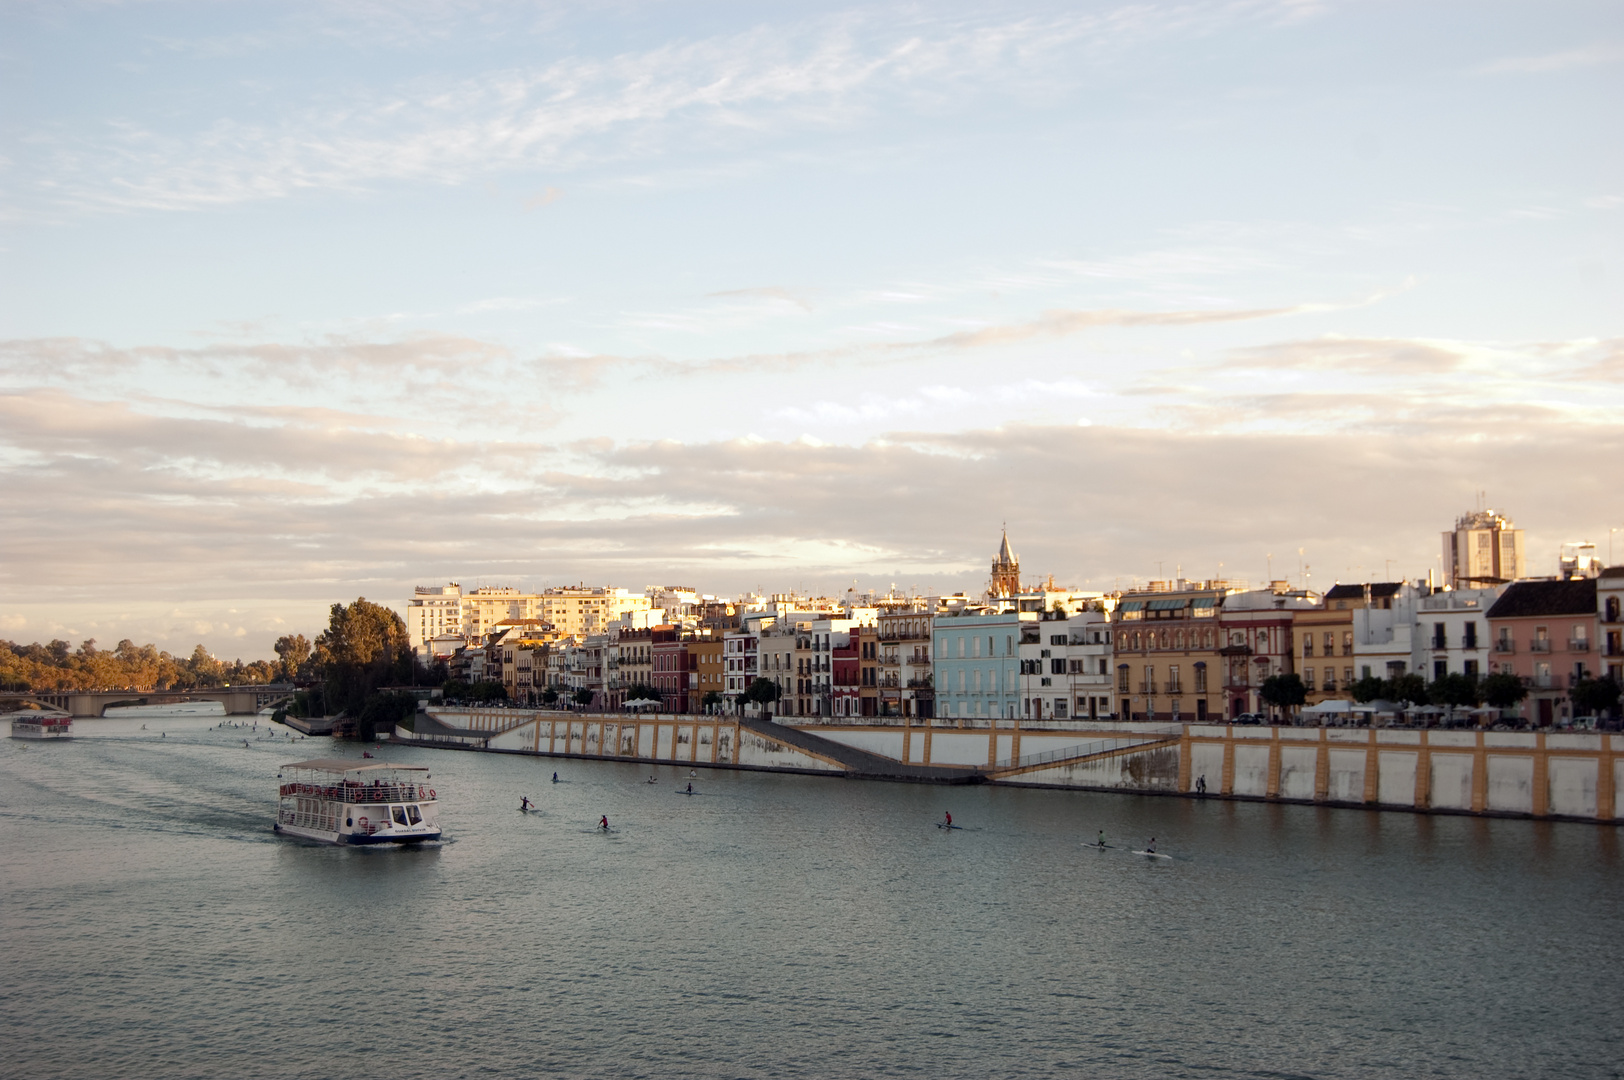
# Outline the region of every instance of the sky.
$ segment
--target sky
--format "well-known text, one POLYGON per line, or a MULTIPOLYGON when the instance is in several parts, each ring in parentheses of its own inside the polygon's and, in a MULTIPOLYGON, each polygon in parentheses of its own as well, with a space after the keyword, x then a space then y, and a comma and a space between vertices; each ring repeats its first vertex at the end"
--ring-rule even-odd
POLYGON ((0 9, 0 638, 135 641, 252 660, 282 633, 319 631, 329 605, 363 596, 402 608, 414 585, 685 584, 708 592, 981 589, 1005 524, 1027 577, 1098 590, 1177 575, 1308 584, 1425 577, 1458 514, 1491 505, 1525 529, 1532 574, 1552 574, 1560 544, 1586 538, 1624 562, 1624 8, 1614 2, 1299 0, 887 4, 18 2, 0 9))

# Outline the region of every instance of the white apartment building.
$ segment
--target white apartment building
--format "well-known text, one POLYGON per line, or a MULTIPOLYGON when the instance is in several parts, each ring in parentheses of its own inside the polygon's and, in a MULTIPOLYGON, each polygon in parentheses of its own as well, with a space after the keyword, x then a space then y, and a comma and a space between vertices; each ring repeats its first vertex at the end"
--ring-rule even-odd
POLYGON ((725 693, 731 697, 744 693, 753 683, 759 672, 758 661, 760 640, 759 629, 744 629, 723 633, 724 647, 725 693))
POLYGON ((1110 715, 1112 639, 1109 618, 1104 612, 1081 610, 1067 617, 1064 607, 1058 611, 1051 609, 1035 623, 1021 623, 1020 674, 1021 720, 1030 721, 1103 718, 1110 715))
POLYGON ((1506 585, 1488 587, 1437 591, 1428 596, 1415 595, 1412 670, 1431 682, 1448 674, 1463 674, 1480 679, 1489 673, 1491 644, 1486 612, 1505 591, 1506 585))
POLYGON ((443 586, 416 586, 413 597, 407 600, 405 619, 409 644, 425 664, 431 662, 435 654, 431 646, 435 639, 453 637, 458 639, 458 648, 463 643, 462 595, 460 584, 453 582, 443 586))

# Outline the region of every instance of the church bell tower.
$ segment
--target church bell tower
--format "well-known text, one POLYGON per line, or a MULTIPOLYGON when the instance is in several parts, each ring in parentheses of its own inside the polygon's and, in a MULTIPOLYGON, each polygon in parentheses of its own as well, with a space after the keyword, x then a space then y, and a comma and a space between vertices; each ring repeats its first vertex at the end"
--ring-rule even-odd
POLYGON ((1007 536, 1007 528, 1003 534, 1001 545, 998 553, 991 565, 991 581, 989 593, 992 597, 1011 597, 1019 593, 1021 588, 1020 581, 1019 561, 1012 551, 1007 536))

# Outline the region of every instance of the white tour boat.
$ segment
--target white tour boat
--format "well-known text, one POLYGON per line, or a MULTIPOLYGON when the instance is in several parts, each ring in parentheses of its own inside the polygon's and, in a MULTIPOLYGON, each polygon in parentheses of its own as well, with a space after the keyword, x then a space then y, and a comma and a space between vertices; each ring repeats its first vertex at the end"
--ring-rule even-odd
POLYGON ((228 715, 222 701, 204 701, 177 701, 167 703, 107 706, 103 711, 103 718, 133 718, 222 717, 228 715))
POLYGON ((417 843, 441 838, 436 791, 427 785, 427 768, 356 759, 316 759, 284 765, 275 832, 333 844, 417 843))
POLYGON ((68 713, 58 710, 34 708, 23 708, 3 714, 3 718, 10 720, 10 733, 12 738, 38 740, 71 738, 71 717, 68 713))

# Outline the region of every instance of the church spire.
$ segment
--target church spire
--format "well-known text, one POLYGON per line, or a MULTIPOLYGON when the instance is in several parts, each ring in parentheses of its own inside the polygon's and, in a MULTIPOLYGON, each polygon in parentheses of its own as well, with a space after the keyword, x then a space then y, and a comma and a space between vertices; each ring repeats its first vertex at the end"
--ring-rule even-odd
POLYGON ((989 595, 993 597, 1010 597, 1020 592, 1020 571, 1018 558, 1013 552, 1008 539, 1006 526, 1003 531, 999 552, 991 564, 991 579, 989 595))

